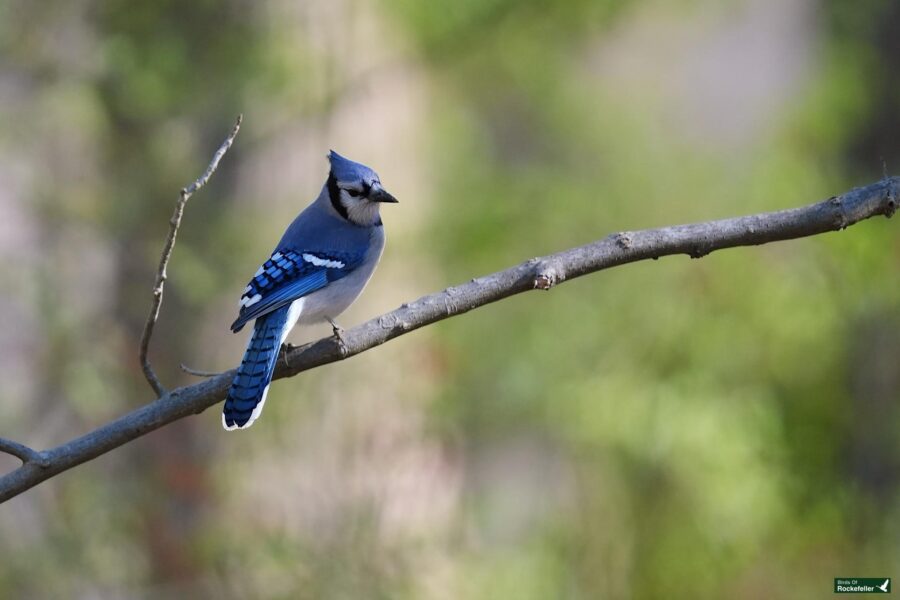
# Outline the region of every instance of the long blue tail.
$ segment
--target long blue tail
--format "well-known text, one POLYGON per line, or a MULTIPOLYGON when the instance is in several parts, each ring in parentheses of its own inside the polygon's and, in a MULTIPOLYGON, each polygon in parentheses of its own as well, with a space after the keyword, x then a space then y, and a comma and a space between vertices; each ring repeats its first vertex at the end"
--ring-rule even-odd
POLYGON ((223 425, 226 430, 242 429, 250 426, 261 414, 279 353, 282 339, 287 322, 289 305, 258 318, 255 323, 254 330, 241 364, 233 380, 224 405, 223 416, 223 425))

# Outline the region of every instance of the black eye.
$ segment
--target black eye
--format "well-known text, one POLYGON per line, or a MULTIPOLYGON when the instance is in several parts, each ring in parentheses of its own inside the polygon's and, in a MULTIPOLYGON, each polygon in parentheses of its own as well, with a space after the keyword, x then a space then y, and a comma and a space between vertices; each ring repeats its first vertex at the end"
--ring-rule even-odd
POLYGON ((345 190, 351 197, 355 198, 359 197, 361 194, 361 192, 357 190, 353 189, 347 189, 345 190))

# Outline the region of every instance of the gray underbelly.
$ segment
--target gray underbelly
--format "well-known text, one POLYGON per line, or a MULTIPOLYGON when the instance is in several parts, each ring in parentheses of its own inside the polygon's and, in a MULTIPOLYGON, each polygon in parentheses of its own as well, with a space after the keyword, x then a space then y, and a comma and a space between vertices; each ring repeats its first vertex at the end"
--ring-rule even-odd
POLYGON ((372 275, 375 264, 370 267, 364 267, 339 280, 332 283, 323 289, 308 295, 304 299, 303 309, 299 320, 300 324, 312 324, 324 321, 328 318, 334 319, 346 310, 360 295, 372 275))
POLYGON ((372 228, 370 233, 371 237, 367 255, 362 262, 363 266, 343 278, 331 283, 324 288, 305 297, 300 317, 298 322, 302 324, 313 324, 322 322, 329 318, 334 319, 346 310, 358 297, 365 287, 372 275, 380 259, 384 246, 385 239, 382 227, 372 228))

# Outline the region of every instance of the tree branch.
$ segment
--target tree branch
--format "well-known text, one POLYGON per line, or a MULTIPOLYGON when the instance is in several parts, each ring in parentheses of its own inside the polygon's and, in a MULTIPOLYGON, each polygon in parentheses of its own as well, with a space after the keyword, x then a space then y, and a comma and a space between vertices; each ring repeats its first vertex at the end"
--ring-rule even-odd
MULTIPOLYGON (((890 217, 896 210, 900 188, 900 177, 893 177, 805 207, 730 219, 614 234, 590 244, 527 261, 517 266, 426 296, 344 332, 343 344, 330 337, 290 350, 276 372, 275 378, 286 377, 358 354, 419 328, 528 290, 549 289, 563 282, 586 274, 637 261, 678 254, 699 258, 719 249, 762 244, 841 230, 867 218, 879 215, 890 217)), ((166 392, 158 399, 83 436, 39 454, 43 459, 43 465, 25 457, 23 466, 0 478, 0 502, 6 501, 45 480, 176 420, 198 413, 222 401, 234 374, 233 370, 196 384, 166 392)), ((21 453, 31 458, 31 451, 21 453)))
POLYGON ((143 372, 148 382, 159 398, 165 394, 166 390, 152 368, 148 356, 149 345, 155 325, 158 319, 164 291, 165 282, 167 278, 167 266, 170 260, 186 204, 192 195, 206 184, 218 166, 221 159, 231 146, 240 128, 243 115, 239 115, 231 132, 215 153, 205 172, 189 186, 182 189, 173 214, 170 220, 170 229, 162 252, 152 293, 153 297, 150 311, 143 330, 139 348, 139 358, 143 372))
POLYGON ((29 463, 33 463, 42 466, 46 466, 46 461, 44 456, 39 452, 19 443, 2 438, 0 438, 0 452, 12 455, 20 459, 24 464, 29 463))

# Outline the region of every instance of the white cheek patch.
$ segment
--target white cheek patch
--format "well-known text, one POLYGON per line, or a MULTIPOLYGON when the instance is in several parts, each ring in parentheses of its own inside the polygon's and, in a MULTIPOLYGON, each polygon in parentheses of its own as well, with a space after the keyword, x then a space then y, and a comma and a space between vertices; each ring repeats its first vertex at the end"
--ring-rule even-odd
POLYGON ((345 264, 341 261, 326 259, 308 253, 304 253, 302 256, 303 260, 315 266, 340 269, 345 267, 345 264))
POLYGON ((354 200, 347 194, 345 190, 341 190, 339 202, 343 207, 344 209, 349 211, 350 208, 354 206, 354 200))
POLYGON ((241 298, 239 305, 244 308, 249 307, 259 302, 262 298, 261 294, 257 294, 252 297, 245 296, 241 298))
POLYGON ((366 226, 371 226, 375 224, 380 220, 379 211, 379 203, 365 201, 357 203, 352 206, 347 207, 349 220, 359 225, 366 226))

